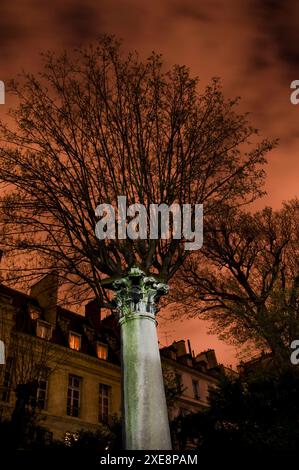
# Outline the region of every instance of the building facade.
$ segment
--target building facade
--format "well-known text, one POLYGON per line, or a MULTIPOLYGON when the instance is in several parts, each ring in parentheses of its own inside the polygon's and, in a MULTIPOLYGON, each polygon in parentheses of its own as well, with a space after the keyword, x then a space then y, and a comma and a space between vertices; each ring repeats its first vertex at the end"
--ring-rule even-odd
MULTIPOLYGON (((100 309, 94 300, 85 305, 85 316, 57 306, 57 277, 55 273, 51 273, 33 286, 28 295, 0 284, 0 338, 5 346, 5 364, 0 366, 0 419, 9 419, 13 411, 24 384, 30 384, 32 399, 39 414, 41 426, 55 439, 62 440, 68 435, 82 430, 95 431, 102 425, 109 424, 114 417, 121 417, 121 387, 120 334, 117 321, 113 315, 109 315, 102 319, 100 309)), ((208 407, 209 391, 217 386, 220 368, 213 349, 195 356, 191 351, 190 343, 182 340, 160 350, 166 390, 170 386, 175 389, 174 398, 169 401, 169 416, 171 420, 179 415, 198 411, 208 407)))
POLYGON ((190 341, 186 342, 182 340, 174 342, 171 346, 161 349, 162 366, 166 377, 172 376, 178 392, 173 403, 169 407, 170 420, 181 414, 194 413, 201 411, 209 406, 209 395, 211 390, 217 387, 221 370, 221 366, 218 364, 214 350, 209 350, 201 353, 195 356, 191 349, 190 341))
POLYGON ((101 321, 100 310, 93 300, 85 306, 85 315, 80 315, 57 306, 57 281, 55 273, 46 277, 32 288, 29 296, 0 284, 0 338, 5 346, 5 365, 1 365, 0 390, 0 410, 2 419, 9 418, 16 403, 16 388, 25 383, 35 384, 33 389, 37 404, 36 408, 41 417, 42 426, 51 432, 54 439, 62 440, 67 433, 74 433, 82 429, 94 431, 102 424, 106 424, 113 415, 121 416, 121 380, 119 356, 119 339, 117 330, 109 325, 109 321, 101 321))

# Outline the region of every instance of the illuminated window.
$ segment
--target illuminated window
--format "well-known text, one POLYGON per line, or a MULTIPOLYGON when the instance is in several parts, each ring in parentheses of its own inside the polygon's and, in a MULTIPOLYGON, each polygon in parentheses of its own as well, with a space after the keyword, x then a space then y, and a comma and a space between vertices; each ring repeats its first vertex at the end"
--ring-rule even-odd
POLYGON ((100 359, 107 360, 108 352, 108 350, 107 345, 103 344, 104 343, 97 342, 97 357, 100 359))
POLYGON ((69 334, 69 345, 71 349, 79 351, 81 348, 81 335, 71 332, 69 334))
POLYGON ((193 394, 195 399, 198 400, 200 399, 199 392, 199 384, 197 380, 192 380, 193 394))
POLYGON ((36 330, 36 335, 40 338, 50 340, 52 336, 52 328, 50 324, 44 321, 40 320, 37 321, 36 330))
POLYGON ((81 388, 82 378, 74 375, 69 374, 69 379, 68 383, 67 402, 67 415, 77 417, 79 416, 80 406, 80 402, 81 388))
POLYGON ((110 410, 110 405, 111 387, 105 384, 99 384, 99 422, 104 423, 108 423, 109 416, 110 410))

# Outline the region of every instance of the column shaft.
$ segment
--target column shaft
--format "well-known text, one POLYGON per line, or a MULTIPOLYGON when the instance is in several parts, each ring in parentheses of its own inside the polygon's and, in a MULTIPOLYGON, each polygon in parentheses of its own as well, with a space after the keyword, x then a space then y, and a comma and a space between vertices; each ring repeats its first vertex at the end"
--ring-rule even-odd
POLYGON ((123 401, 125 449, 171 450, 171 443, 168 416, 157 336, 155 315, 151 313, 132 312, 123 316, 120 320, 122 347, 122 361, 123 401))

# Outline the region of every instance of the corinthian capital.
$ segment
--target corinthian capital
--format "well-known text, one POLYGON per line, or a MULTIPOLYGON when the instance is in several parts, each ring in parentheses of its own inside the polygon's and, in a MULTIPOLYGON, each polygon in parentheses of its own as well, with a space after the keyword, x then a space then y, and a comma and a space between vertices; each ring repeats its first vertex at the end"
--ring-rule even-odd
POLYGON ((126 276, 113 282, 113 288, 116 292, 115 301, 121 318, 122 317, 128 314, 133 314, 146 313, 155 314, 157 311, 157 304, 160 297, 168 292, 168 287, 165 283, 159 282, 154 276, 147 276, 139 267, 132 267, 126 276))

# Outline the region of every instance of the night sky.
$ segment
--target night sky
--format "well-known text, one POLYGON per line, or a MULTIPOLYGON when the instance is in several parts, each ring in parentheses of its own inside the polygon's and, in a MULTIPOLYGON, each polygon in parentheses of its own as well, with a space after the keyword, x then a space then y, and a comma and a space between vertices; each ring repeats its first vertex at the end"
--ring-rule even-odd
MULTIPOLYGON (((279 147, 269 155, 266 186, 267 196, 255 203, 256 209, 269 205, 278 209, 283 201, 298 196, 299 152, 299 107, 290 103, 290 82, 299 78, 299 2, 282 0, 157 0, 71 0, 44 2, 36 0, 0 0, 0 41, 1 63, 0 81, 16 77, 22 68, 33 73, 39 70, 41 63, 40 52, 49 49, 59 51, 83 45, 93 41, 101 33, 112 33, 124 40, 124 49, 137 49, 142 57, 149 55, 152 50, 163 53, 167 66, 174 63, 185 64, 190 68, 192 74, 200 77, 200 86, 204 86, 213 76, 221 77, 226 97, 242 96, 241 109, 251 113, 251 122, 260 129, 263 137, 278 137, 280 141, 279 147)), ((196 320, 173 323, 160 320, 160 338, 162 345, 172 340, 190 337, 195 352, 214 346, 219 358, 226 363, 235 363, 233 350, 205 333, 206 323, 196 320)), ((0 107, 1 117, 11 103, 8 96, 7 105, 0 107)))

